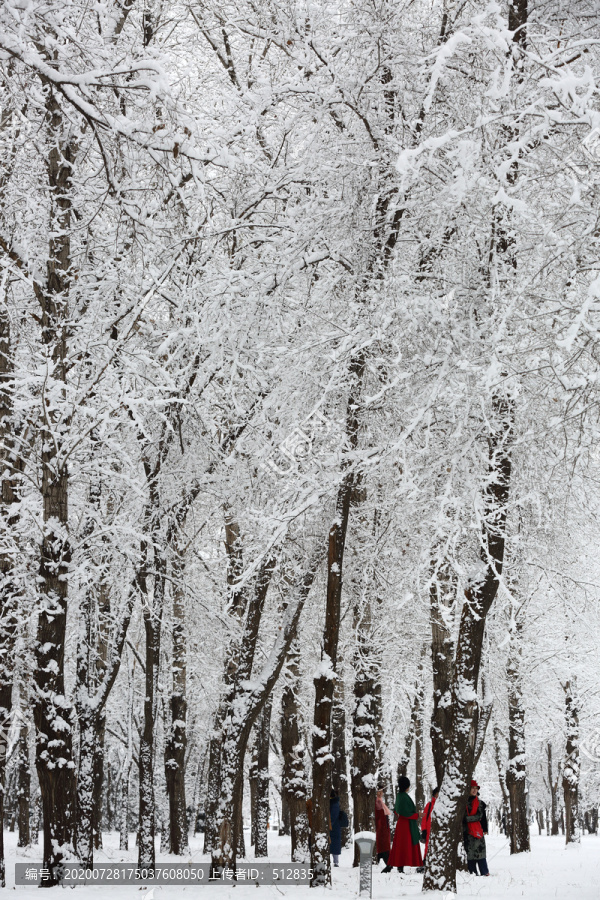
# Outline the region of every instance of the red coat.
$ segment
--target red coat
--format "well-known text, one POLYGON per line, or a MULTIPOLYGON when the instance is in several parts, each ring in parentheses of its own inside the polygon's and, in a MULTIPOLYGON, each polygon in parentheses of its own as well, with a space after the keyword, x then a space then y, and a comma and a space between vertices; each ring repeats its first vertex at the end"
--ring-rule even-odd
POLYGON ((376 842, 376 851, 378 855, 390 851, 391 835, 388 817, 389 811, 386 815, 387 806, 381 801, 376 799, 375 808, 376 842))
POLYGON ((392 867, 409 866, 420 867, 423 863, 419 844, 413 845, 409 825, 409 819, 418 819, 418 812, 409 817, 399 816, 396 824, 394 838, 392 847, 387 864, 392 867))
POLYGON ((430 802, 426 805, 421 822, 421 830, 426 832, 426 836, 425 849, 423 855, 424 860, 426 857, 431 829, 431 815, 437 798, 433 797, 430 802))

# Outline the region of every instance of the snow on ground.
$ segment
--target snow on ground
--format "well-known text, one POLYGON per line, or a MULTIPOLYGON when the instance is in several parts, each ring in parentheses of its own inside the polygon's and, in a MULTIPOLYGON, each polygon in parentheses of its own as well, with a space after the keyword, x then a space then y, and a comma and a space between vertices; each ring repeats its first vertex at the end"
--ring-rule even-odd
MULTIPOLYGON (((478 897, 482 900, 553 900, 597 900, 600 896, 600 837, 585 835, 579 847, 565 848, 563 837, 532 836, 532 853, 510 857, 508 843, 504 837, 491 835, 487 839, 490 878, 478 877, 458 873, 458 897, 478 897)), ((258 900, 257 886, 220 884, 204 886, 159 886, 152 888, 133 886, 88 886, 75 888, 79 895, 86 894, 86 900, 199 900, 258 900)), ((403 876, 395 870, 387 876, 374 867, 373 876, 373 900, 395 900, 402 897, 418 897, 423 877, 414 871, 403 876)), ((342 852, 340 868, 333 869, 331 900, 352 900, 358 895, 358 870, 353 868, 351 851, 347 849, 342 852)), ((23 850, 16 848, 17 834, 6 832, 5 837, 7 864, 7 887, 14 887, 14 862, 41 861, 40 845, 23 850)), ((320 893, 305 886, 284 886, 260 886, 262 900, 314 900, 320 893)), ((135 861, 135 848, 126 853, 118 850, 118 834, 104 834, 104 849, 95 853, 95 862, 135 861)), ((269 861, 289 863, 289 839, 269 833, 269 861)), ((201 851, 203 839, 199 836, 192 840, 190 862, 208 861, 201 851)), ((39 900, 39 888, 15 887, 21 900, 39 900)), ((178 858, 159 853, 157 847, 157 861, 172 861, 178 858)), ((129 846, 134 847, 134 835, 129 846)))

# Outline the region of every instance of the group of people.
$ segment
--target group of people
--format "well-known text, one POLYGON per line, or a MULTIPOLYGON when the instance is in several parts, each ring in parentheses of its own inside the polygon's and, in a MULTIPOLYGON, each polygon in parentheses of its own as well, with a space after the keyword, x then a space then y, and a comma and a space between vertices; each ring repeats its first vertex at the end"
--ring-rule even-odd
MULTIPOLYGON (((410 781, 406 776, 400 776, 394 811, 396 821, 393 844, 389 822, 390 810, 385 804, 383 786, 379 786, 375 806, 377 860, 386 863, 383 872, 388 873, 397 868, 399 872, 404 872, 404 866, 416 867, 418 873, 424 871, 424 863, 427 853, 431 828, 431 817, 440 788, 435 788, 422 816, 420 830, 418 826, 419 815, 413 800, 409 795, 410 781), (423 855, 420 846, 421 842, 425 844, 423 855)), ((463 819, 463 837, 469 872, 476 875, 489 876, 489 870, 487 865, 485 836, 488 832, 488 827, 485 803, 479 799, 479 785, 473 779, 463 819)))

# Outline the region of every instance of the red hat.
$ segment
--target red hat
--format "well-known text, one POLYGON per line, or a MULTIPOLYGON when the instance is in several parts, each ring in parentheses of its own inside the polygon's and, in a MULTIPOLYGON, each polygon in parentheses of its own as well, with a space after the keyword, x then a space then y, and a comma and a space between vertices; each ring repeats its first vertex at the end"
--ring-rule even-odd
POLYGON ((480 787, 476 781, 477 780, 472 779, 470 785, 471 787, 475 787, 479 788, 480 787))

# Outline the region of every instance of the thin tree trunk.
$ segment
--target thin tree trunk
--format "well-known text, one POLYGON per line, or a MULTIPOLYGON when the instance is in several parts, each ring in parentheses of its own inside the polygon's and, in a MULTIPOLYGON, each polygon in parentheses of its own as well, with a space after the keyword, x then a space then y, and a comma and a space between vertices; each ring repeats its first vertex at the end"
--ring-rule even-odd
POLYGON ((268 830, 270 806, 269 801, 270 778, 269 771, 270 728, 272 708, 272 695, 266 701, 257 722, 257 778, 256 801, 256 817, 255 858, 266 857, 268 853, 268 830))
POLYGON ((415 731, 415 804, 419 815, 423 813, 425 806, 424 763, 423 727, 424 707, 424 680, 419 691, 419 703, 415 731))
MULTIPOLYGON (((19 444, 21 429, 14 417, 14 360, 9 317, 5 291, 0 303, 0 471, 2 475, 0 491, 0 512, 6 535, 16 534, 19 517, 20 482, 25 468, 24 459, 19 444)), ((0 832, 4 827, 4 803, 6 770, 6 734, 9 730, 12 707, 12 690, 14 667, 14 653, 17 625, 16 611, 19 600, 19 591, 16 578, 15 566, 19 553, 17 541, 12 547, 5 545, 0 549, 0 832)), ((4 839, 0 834, 0 886, 5 887, 5 872, 4 839)), ((5 186, 8 175, 7 160, 5 151, 2 182, 5 186)), ((8 125, 7 116, 3 116, 3 126, 8 125)), ((1 199, 4 204, 5 198, 3 194, 1 199)))
POLYGON ((171 717, 170 728, 165 745, 165 767, 166 785, 169 802, 170 852, 176 855, 183 855, 189 851, 185 782, 185 763, 187 744, 186 720, 187 716, 186 672, 187 666, 185 602, 182 554, 178 554, 174 557, 172 573, 173 577, 172 678, 172 689, 170 709, 171 717))
MULTIPOLYGON (((332 750, 333 760, 332 781, 331 785, 340 798, 340 808, 349 814, 350 807, 349 798, 348 764, 346 738, 346 716, 344 684, 340 676, 336 681, 334 689, 334 694, 332 714, 332 750)), ((349 846, 350 826, 342 830, 342 846, 349 846)))
MULTIPOLYGON (((312 816, 311 847, 312 886, 323 886, 331 882, 331 869, 329 847, 329 803, 332 778, 331 727, 331 715, 336 674, 341 608, 343 561, 352 494, 355 487, 356 478, 352 470, 347 470, 337 492, 335 517, 329 533, 327 585, 325 619, 320 666, 314 680, 315 690, 312 749, 313 765, 312 816)), ((346 437, 351 450, 355 450, 358 444, 358 398, 361 392, 365 368, 364 356, 360 354, 350 365, 351 388, 346 408, 346 437)), ((350 463, 346 460, 346 469, 350 463)))
POLYGON ((250 832, 250 845, 254 847, 256 845, 257 823, 257 792, 258 770, 258 735, 256 733, 252 751, 248 775, 248 780, 250 791, 250 813, 251 817, 250 832))
POLYGON ((566 844, 575 843, 580 843, 581 837, 579 818, 579 775, 580 769, 579 746, 579 708, 576 687, 576 679, 574 677, 564 685, 565 699, 566 743, 562 777, 565 808, 565 828, 566 844))
POLYGON ((507 663, 508 705, 509 722, 508 765, 506 775, 506 783, 510 800, 510 824, 511 854, 530 851, 529 825, 527 818, 527 799, 525 755, 525 716, 523 702, 521 666, 522 644, 522 621, 518 618, 512 636, 507 663))
POLYGON ((155 605, 155 609, 145 608, 143 614, 146 645, 145 660, 145 688, 143 728, 140 739, 139 758, 139 832, 138 863, 140 868, 155 867, 155 844, 156 812, 154 782, 154 725, 157 703, 157 685, 160 655, 160 636, 161 620, 155 605))
POLYGON ((19 740, 18 771, 18 826, 19 832, 18 847, 27 847, 31 844, 30 823, 31 777, 29 750, 29 729, 27 723, 23 722, 20 729, 19 740))
POLYGON ((547 747, 548 781, 551 800, 551 835, 556 837, 559 833, 558 798, 558 777, 554 779, 553 771, 552 748, 551 742, 548 742, 547 747))
POLYGON ((498 778, 502 796, 502 813, 504 818, 505 830, 507 836, 511 834, 510 817, 510 799, 506 784, 506 777, 505 770, 502 758, 502 750, 503 736, 500 731, 499 727, 495 724, 493 729, 494 741, 494 752, 498 775, 498 778))
MULTIPOLYGON (((377 720, 377 692, 376 685, 379 680, 379 669, 376 661, 373 657, 373 633, 370 602, 367 598, 361 596, 354 606, 355 655, 354 664, 355 673, 354 690, 351 779, 354 815, 354 832, 375 831, 375 804, 377 788, 378 767, 377 720)), ((353 866, 359 865, 359 851, 355 843, 353 866)))

